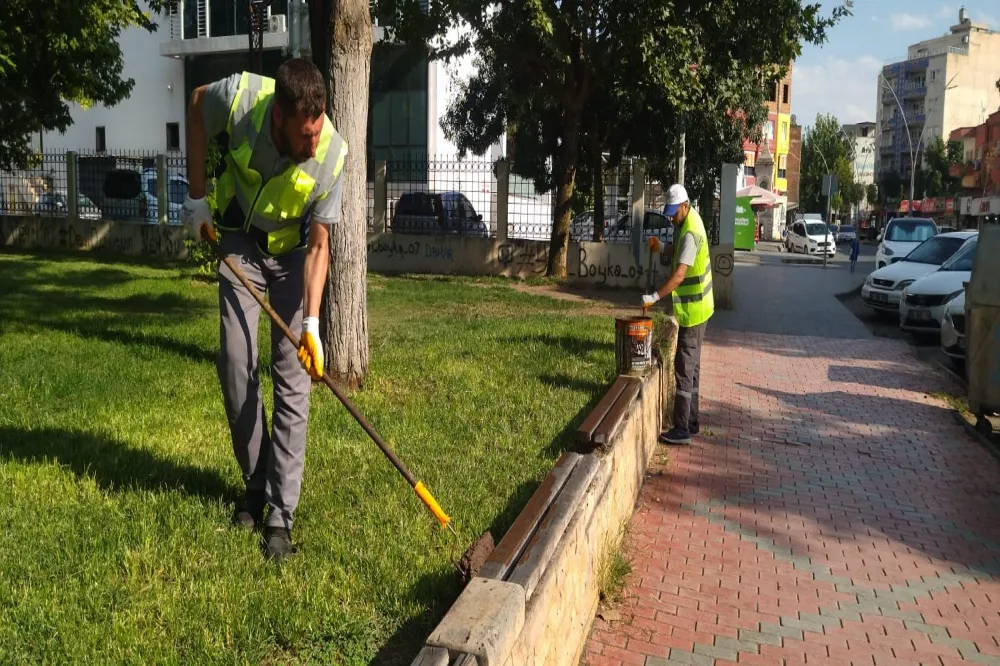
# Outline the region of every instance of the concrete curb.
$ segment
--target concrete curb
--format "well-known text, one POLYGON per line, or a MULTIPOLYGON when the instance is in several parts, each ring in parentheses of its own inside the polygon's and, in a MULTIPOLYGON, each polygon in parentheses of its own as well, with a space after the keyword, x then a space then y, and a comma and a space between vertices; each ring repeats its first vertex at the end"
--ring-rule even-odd
POLYGON ((676 326, 667 321, 668 332, 657 337, 668 363, 657 362, 652 372, 643 378, 621 424, 614 429, 607 444, 587 453, 565 453, 522 511, 483 568, 482 577, 471 581, 430 637, 412 666, 522 666, 526 664, 577 666, 582 654, 599 601, 599 573, 608 542, 615 538, 631 516, 668 407, 673 346, 676 339, 676 326))

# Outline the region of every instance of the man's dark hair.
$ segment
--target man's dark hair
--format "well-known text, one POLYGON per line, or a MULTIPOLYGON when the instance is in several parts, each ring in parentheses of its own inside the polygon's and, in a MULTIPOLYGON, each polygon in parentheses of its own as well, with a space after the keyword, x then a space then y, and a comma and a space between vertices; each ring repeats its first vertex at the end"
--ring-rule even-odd
POLYGON ((275 102, 285 114, 292 116, 299 113, 308 118, 315 118, 326 111, 326 92, 323 78, 318 68, 310 61, 303 58, 294 58, 286 61, 278 67, 275 82, 275 102))

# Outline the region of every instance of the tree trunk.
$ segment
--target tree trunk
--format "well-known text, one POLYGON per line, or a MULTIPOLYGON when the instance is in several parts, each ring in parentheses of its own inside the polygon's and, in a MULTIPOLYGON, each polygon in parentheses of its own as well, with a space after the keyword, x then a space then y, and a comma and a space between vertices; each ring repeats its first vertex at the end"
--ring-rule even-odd
POLYGON ((330 248, 331 258, 323 304, 323 343, 326 351, 328 374, 339 383, 350 388, 360 388, 368 371, 368 351, 366 276, 367 267, 366 234, 367 161, 366 156, 370 61, 373 43, 371 18, 368 0, 331 0, 330 91, 331 118, 335 127, 348 143, 349 151, 342 172, 344 190, 340 222, 332 227, 330 248))
POLYGON ((561 278, 567 277, 567 259, 570 221, 572 210, 572 202, 578 158, 578 150, 580 118, 580 110, 567 108, 565 112, 562 140, 556 167, 557 201, 548 259, 547 276, 561 278))

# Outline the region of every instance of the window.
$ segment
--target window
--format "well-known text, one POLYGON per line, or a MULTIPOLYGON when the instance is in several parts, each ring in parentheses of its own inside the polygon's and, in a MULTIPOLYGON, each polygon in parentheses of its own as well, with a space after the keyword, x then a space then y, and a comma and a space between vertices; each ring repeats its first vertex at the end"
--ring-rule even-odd
POLYGON ((865 127, 861 128, 861 136, 863 137, 867 137, 869 136, 870 128, 868 127, 865 127))
POLYGON ((787 156, 785 155, 779 156, 778 165, 777 178, 787 178, 787 156))
POLYGON ((773 85, 769 91, 768 98, 768 102, 776 102, 777 86, 773 85))
POLYGON ((106 152, 106 135, 104 126, 100 126, 96 128, 96 152, 101 153, 106 152))
POLYGON ((783 84, 782 89, 782 104, 789 104, 789 84, 783 84))
POLYGON ((766 120, 764 124, 762 133, 764 139, 769 140, 774 138, 774 122, 770 120, 766 120))
POLYGON ((168 151, 180 150, 180 144, 179 123, 174 122, 166 124, 166 147, 168 151))
POLYGON ((789 128, 788 123, 782 122, 781 127, 781 135, 783 143, 788 141, 788 130, 789 128))
POLYGON ((931 81, 935 81, 936 79, 937 70, 932 70, 930 73, 930 79, 931 81))

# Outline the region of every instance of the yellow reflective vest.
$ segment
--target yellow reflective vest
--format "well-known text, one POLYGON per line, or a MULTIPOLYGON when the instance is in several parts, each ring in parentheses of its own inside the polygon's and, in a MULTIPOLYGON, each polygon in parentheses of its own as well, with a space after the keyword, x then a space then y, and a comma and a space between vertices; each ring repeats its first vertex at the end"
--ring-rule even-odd
POLYGON ((217 180, 214 216, 215 226, 222 231, 244 230, 256 239, 259 250, 266 256, 279 256, 305 247, 308 235, 307 213, 311 205, 325 197, 343 168, 348 146, 325 115, 315 157, 302 164, 291 164, 282 172, 265 181, 260 173, 250 166, 255 145, 261 135, 268 108, 274 96, 274 80, 243 71, 230 110, 226 128, 229 139, 229 150, 224 156, 224 169, 217 180))
POLYGON ((690 233, 694 235, 698 245, 696 257, 693 265, 688 268, 685 278, 673 293, 673 313, 680 327, 692 327, 706 322, 714 312, 714 300, 712 292, 712 276, 708 237, 702 220, 697 212, 693 208, 689 208, 689 212, 680 228, 674 232, 674 248, 672 265, 675 272, 679 262, 681 240, 685 234, 690 233))

